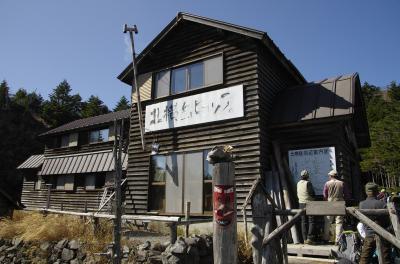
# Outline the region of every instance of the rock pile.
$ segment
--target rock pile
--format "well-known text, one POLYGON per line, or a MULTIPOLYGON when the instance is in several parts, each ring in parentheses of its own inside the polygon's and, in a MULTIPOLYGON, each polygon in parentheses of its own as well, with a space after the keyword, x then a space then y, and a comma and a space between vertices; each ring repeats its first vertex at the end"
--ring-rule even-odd
POLYGON ((212 240, 212 236, 201 235, 203 236, 194 236, 187 238, 179 237, 175 243, 171 245, 168 243, 163 245, 158 243, 152 245, 148 241, 138 246, 136 260, 137 263, 166 264, 204 264, 213 263, 212 240))
POLYGON ((48 263, 67 263, 76 264, 83 263, 86 257, 86 254, 82 252, 80 243, 78 241, 74 240, 69 241, 65 239, 62 240, 57 243, 46 242, 40 243, 25 242, 18 238, 14 238, 12 241, 0 239, 0 263, 34 263, 38 262, 43 263, 44 259, 48 263))

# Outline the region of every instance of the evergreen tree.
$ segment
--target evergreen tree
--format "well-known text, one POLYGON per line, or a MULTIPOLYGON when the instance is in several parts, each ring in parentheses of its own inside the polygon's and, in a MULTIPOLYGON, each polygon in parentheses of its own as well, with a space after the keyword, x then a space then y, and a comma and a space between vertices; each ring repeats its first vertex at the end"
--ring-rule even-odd
POLYGON ((379 87, 372 85, 371 85, 367 82, 365 82, 362 86, 361 88, 364 99, 364 101, 366 105, 366 107, 369 105, 370 101, 374 99, 379 96, 380 96, 380 91, 379 87))
POLYGON ((87 102, 84 102, 83 105, 81 115, 84 118, 95 116, 108 113, 109 111, 107 106, 105 105, 104 105, 103 101, 99 99, 99 97, 92 95, 91 95, 87 102))
POLYGON ((25 89, 21 88, 20 88, 12 98, 12 103, 18 106, 23 108, 26 111, 30 111, 36 113, 40 113, 42 107, 43 99, 40 95, 35 92, 28 93, 25 89))
POLYGON ((124 96, 123 95, 117 103, 114 109, 112 110, 115 112, 128 109, 130 108, 130 104, 126 97, 124 96))
POLYGON ((54 127, 58 126, 80 118, 80 114, 82 106, 81 98, 79 94, 71 95, 71 88, 68 82, 64 80, 57 86, 49 96, 49 100, 46 100, 43 105, 43 117, 45 121, 49 124, 54 127))
POLYGON ((8 108, 9 100, 9 88, 7 83, 6 80, 3 80, 0 85, 0 109, 8 108))
POLYGON ((400 85, 395 82, 396 81, 392 81, 388 87, 387 86, 388 94, 388 95, 391 100, 400 101, 400 85))
POLYGON ((385 175, 386 183, 382 182, 381 184, 399 182, 400 168, 400 101, 396 99, 396 93, 400 90, 398 85, 393 81, 388 88, 389 95, 391 99, 390 101, 385 101, 382 96, 380 89, 376 90, 377 87, 365 83, 362 88, 363 94, 366 99, 367 105, 367 115, 371 141, 371 148, 361 150, 362 158, 361 166, 363 171, 369 171, 377 175, 385 175))

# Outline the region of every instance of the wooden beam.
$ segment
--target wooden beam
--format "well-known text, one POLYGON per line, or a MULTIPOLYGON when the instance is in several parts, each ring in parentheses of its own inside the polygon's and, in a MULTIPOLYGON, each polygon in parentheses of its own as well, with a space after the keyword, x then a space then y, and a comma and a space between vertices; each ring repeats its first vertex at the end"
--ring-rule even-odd
POLYGON ((396 238, 399 239, 400 239, 400 230, 399 213, 398 207, 397 203, 392 202, 388 202, 390 203, 387 203, 387 206, 390 218, 395 234, 396 238))
POLYGON ((381 264, 385 264, 384 258, 382 252, 382 243, 381 239, 379 235, 377 235, 375 236, 376 248, 378 252, 378 263, 381 264))
MULTIPOLYGON (((282 187, 283 193, 283 197, 286 209, 291 209, 292 207, 289 194, 289 188, 287 180, 285 176, 283 165, 281 161, 282 158, 279 144, 276 140, 273 143, 273 149, 276 162, 278 169, 282 187)), ((290 231, 292 236, 293 241, 295 244, 300 242, 299 238, 298 237, 297 230, 295 226, 293 226, 290 231)), ((291 216, 288 216, 289 220, 291 220, 291 216)))
MULTIPOLYGON (((389 215, 389 213, 387 209, 359 209, 357 210, 366 215, 380 216, 383 215, 389 215)), ((273 212, 277 215, 285 216, 288 215, 295 215, 300 211, 303 209, 278 209, 273 212)), ((312 214, 311 214, 306 211, 306 215, 314 215, 312 214)))
POLYGON ((308 201, 306 205, 306 214, 308 215, 323 216, 346 216, 345 203, 344 201, 308 201))
POLYGON ((363 223, 367 225, 380 236, 391 243, 395 246, 400 249, 400 240, 398 239, 390 233, 380 226, 374 222, 362 213, 356 209, 354 208, 348 207, 350 208, 346 208, 346 211, 363 223))
POLYGON ((295 224, 297 220, 299 220, 301 216, 305 213, 305 209, 301 209, 295 216, 287 222, 277 228, 271 233, 270 232, 269 236, 264 238, 263 242, 263 246, 267 245, 271 240, 275 238, 280 236, 283 233, 287 231, 295 224))

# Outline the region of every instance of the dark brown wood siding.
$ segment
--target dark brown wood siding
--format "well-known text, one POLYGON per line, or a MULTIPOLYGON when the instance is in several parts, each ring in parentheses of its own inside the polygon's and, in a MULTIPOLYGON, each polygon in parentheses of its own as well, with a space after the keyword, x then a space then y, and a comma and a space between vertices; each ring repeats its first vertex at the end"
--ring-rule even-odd
MULTIPOLYGON (((85 191, 83 187, 79 187, 74 191, 69 192, 58 190, 51 190, 50 208, 60 210, 62 205, 64 210, 68 211, 83 212, 85 209, 85 204, 87 204, 87 208, 89 212, 95 211, 99 207, 99 203, 104 190, 85 191)), ((40 190, 35 189, 34 184, 36 183, 33 181, 27 181, 25 180, 23 184, 23 189, 21 199, 22 203, 29 209, 42 208, 46 208, 47 196, 47 188, 43 183, 40 190)))
POLYGON ((292 75, 289 74, 278 60, 271 53, 266 50, 264 46, 259 45, 258 50, 258 75, 260 106, 260 122, 261 144, 261 152, 260 159, 263 177, 266 172, 271 170, 270 164, 272 152, 271 151, 271 134, 269 129, 271 122, 270 123, 273 108, 273 104, 277 94, 282 90, 299 84, 292 75))
MULTIPOLYGON (((182 96, 242 84, 244 88, 245 117, 238 119, 173 129, 167 131, 147 133, 146 140, 148 149, 153 140, 157 140, 160 144, 160 153, 201 150, 210 149, 214 146, 229 144, 235 147, 236 160, 235 160, 238 206, 241 206, 254 179, 260 175, 260 126, 258 80, 257 45, 256 41, 236 34, 223 32, 210 27, 189 22, 185 22, 173 30, 157 47, 152 50, 152 55, 139 64, 139 72, 157 71, 167 67, 193 60, 217 53, 223 53, 224 73, 224 81, 223 85, 198 90, 191 93, 182 94, 182 96)), ((129 155, 127 175, 128 179, 128 184, 126 192, 126 213, 146 213, 148 204, 149 157, 150 153, 149 149, 143 152, 141 146, 136 106, 133 106, 131 120, 129 155)), ((153 103, 161 100, 153 100, 144 104, 153 103)))

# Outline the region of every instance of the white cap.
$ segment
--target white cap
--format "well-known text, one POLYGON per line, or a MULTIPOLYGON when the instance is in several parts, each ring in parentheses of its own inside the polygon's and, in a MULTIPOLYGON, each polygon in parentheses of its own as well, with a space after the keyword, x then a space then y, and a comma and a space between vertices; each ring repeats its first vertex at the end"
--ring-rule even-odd
POLYGON ((304 176, 309 176, 309 172, 306 170, 302 170, 301 173, 302 178, 304 176))
POLYGON ((337 171, 333 169, 334 170, 331 170, 328 174, 328 176, 337 176, 337 171))

